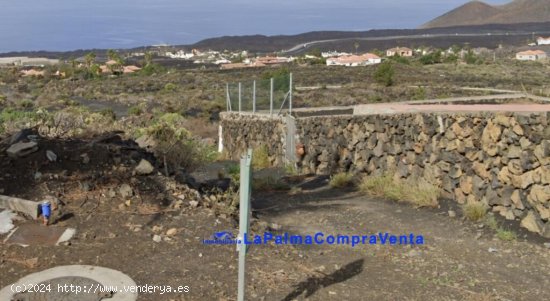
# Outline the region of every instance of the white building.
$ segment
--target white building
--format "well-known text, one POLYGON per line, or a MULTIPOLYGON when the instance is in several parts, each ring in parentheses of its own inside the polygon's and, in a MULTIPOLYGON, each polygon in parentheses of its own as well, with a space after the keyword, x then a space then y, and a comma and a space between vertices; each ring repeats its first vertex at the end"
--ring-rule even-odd
POLYGON ((326 61, 327 66, 363 66, 376 64, 381 63, 381 58, 375 54, 369 53, 361 55, 352 55, 342 56, 334 58, 328 58, 326 61))
POLYGON ((533 61, 545 59, 547 58, 547 54, 543 51, 539 50, 529 50, 527 51, 519 52, 515 55, 517 60, 528 61, 533 61))
POLYGON ((540 45, 550 45, 550 37, 538 37, 537 40, 537 44, 540 45))

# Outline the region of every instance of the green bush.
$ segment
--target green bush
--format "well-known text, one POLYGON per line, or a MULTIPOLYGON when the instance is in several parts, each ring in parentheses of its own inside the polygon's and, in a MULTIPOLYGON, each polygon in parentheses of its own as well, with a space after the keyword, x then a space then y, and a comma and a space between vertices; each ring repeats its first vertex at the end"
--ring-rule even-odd
POLYGON ((141 107, 139 106, 133 106, 128 109, 128 114, 131 115, 138 116, 144 113, 141 107))
POLYGON ((383 85, 387 87, 392 86, 394 82, 394 72, 395 74, 394 68, 392 62, 388 60, 378 66, 374 74, 374 78, 378 83, 383 85))

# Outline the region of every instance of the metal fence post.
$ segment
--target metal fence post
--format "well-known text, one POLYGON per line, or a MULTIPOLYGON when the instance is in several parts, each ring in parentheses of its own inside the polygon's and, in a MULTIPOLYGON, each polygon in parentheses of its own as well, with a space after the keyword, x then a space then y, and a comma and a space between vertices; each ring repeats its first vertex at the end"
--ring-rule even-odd
POLYGON ((253 113, 257 112, 256 111, 256 82, 254 79, 253 84, 253 113))
POLYGON ((250 209, 251 179, 251 170, 252 150, 248 149, 247 154, 241 157, 240 166, 240 188, 239 227, 239 232, 237 248, 239 253, 238 286, 238 301, 244 301, 245 295, 245 267, 247 247, 244 243, 245 236, 247 235, 249 227, 250 209))
POLYGON ((273 106, 274 82, 274 78, 271 78, 270 81, 270 116, 274 115, 273 114, 273 106))
POLYGON ((292 94, 293 78, 292 73, 290 73, 290 77, 289 92, 289 114, 292 114, 292 94))
POLYGON ((241 106, 242 102, 241 91, 241 84, 239 81, 238 88, 238 103, 239 113, 241 113, 241 106))
POLYGON ((227 105, 227 109, 230 113, 232 110, 231 105, 231 101, 229 87, 229 83, 227 83, 226 86, 226 99, 227 105))

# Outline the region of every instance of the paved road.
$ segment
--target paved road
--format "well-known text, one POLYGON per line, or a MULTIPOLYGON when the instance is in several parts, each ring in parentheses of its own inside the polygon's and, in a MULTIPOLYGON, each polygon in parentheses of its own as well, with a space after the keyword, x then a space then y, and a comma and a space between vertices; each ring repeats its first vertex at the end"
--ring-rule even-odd
POLYGON ((505 33, 500 32, 496 33, 474 33, 458 34, 460 33, 452 34, 430 34, 408 35, 393 36, 377 37, 363 37, 349 38, 335 39, 319 40, 302 43, 298 44, 291 48, 281 52, 287 54, 292 54, 302 52, 314 46, 318 46, 320 44, 327 43, 350 40, 358 41, 381 41, 385 40, 408 39, 435 38, 454 37, 468 37, 491 36, 506 36, 521 35, 532 34, 532 32, 521 32, 505 33))

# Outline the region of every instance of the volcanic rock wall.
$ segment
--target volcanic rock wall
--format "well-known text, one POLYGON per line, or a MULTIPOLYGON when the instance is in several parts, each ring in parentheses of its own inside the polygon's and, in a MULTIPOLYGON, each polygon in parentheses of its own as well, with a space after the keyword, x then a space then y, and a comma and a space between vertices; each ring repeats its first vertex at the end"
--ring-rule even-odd
MULTIPOLYGON (((405 114, 350 116, 325 116, 296 119, 296 143, 306 149, 303 155, 298 156, 297 165, 303 173, 327 174, 343 171, 371 174, 380 174, 390 171, 402 178, 422 178, 442 189, 445 197, 451 198, 462 204, 468 201, 482 201, 508 219, 521 219, 521 226, 550 238, 550 114, 543 113, 526 115, 510 113, 503 114, 483 113, 417 113, 405 114)), ((242 153, 246 148, 267 145, 270 150, 271 161, 275 164, 284 164, 285 123, 283 118, 267 119, 263 117, 224 115, 222 119, 225 146, 228 153, 242 153)))

